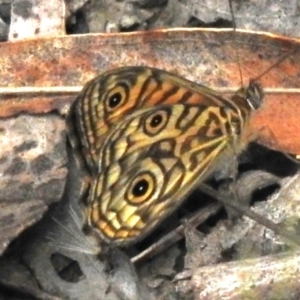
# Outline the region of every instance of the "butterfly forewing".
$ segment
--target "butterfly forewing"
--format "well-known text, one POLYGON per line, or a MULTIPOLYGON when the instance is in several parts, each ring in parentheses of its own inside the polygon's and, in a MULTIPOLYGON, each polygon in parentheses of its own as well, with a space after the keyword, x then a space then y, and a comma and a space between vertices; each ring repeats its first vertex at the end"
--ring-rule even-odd
POLYGON ((73 105, 69 117, 69 133, 74 149, 78 150, 84 158, 89 168, 97 172, 98 168, 99 152, 107 132, 126 116, 138 109, 168 104, 191 104, 200 105, 206 107, 225 107, 232 112, 239 116, 239 120, 245 118, 249 110, 249 106, 244 96, 240 96, 230 99, 222 96, 216 92, 204 86, 195 83, 176 75, 162 70, 146 67, 126 67, 119 68, 106 72, 87 83, 83 90, 79 95, 73 105))

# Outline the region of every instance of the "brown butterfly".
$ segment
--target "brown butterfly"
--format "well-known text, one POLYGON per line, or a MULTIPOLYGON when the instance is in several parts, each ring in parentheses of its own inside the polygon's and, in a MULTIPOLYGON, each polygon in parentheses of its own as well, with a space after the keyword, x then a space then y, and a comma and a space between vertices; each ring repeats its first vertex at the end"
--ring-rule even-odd
POLYGON ((72 109, 72 119, 78 122, 71 132, 72 145, 81 148, 81 153, 87 153, 87 164, 95 171, 90 194, 88 198, 87 213, 88 225, 95 229, 107 241, 125 245, 140 239, 151 230, 177 207, 192 189, 215 171, 221 168, 233 154, 239 153, 249 142, 247 126, 251 111, 259 107, 262 97, 262 91, 257 83, 251 82, 247 90, 242 89, 230 99, 224 98, 211 90, 164 71, 145 67, 128 67, 110 71, 88 83, 84 90, 85 94, 79 96, 72 109), (156 103, 156 107, 140 108, 144 101, 145 106, 156 103), (151 82, 152 93, 146 89, 151 82), (79 133, 79 138, 74 139, 74 132, 79 133), (117 104, 114 110, 112 103, 117 104), (102 90, 105 95, 99 94, 102 90))

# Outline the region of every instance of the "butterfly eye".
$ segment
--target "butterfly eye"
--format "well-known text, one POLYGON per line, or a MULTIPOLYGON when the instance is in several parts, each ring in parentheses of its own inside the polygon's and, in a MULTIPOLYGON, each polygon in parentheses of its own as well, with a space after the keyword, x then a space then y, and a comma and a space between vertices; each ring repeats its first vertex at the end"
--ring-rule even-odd
POLYGON ((115 111, 118 108, 124 103, 127 98, 127 94, 125 88, 121 86, 117 86, 111 90, 107 96, 106 105, 106 110, 109 112, 115 111))
POLYGON ((169 117, 168 119, 168 115, 167 111, 161 110, 159 111, 158 111, 146 118, 144 125, 144 130, 148 135, 152 135, 152 136, 159 133, 160 131, 164 129, 167 124, 169 117))
POLYGON ((126 199, 132 204, 139 204, 149 199, 149 198, 152 194, 154 191, 155 185, 155 181, 153 177, 150 173, 145 173, 143 174, 139 174, 131 183, 127 192, 126 199))

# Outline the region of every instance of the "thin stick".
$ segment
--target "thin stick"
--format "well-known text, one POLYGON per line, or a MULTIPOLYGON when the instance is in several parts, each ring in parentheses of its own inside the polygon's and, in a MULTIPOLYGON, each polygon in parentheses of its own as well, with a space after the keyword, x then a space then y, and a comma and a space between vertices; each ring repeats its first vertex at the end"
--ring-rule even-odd
POLYGON ((220 197, 217 191, 205 184, 200 184, 199 189, 205 193, 209 195, 224 205, 229 206, 229 207, 234 209, 260 224, 271 230, 277 234, 284 237, 292 242, 297 245, 300 245, 300 239, 295 232, 292 232, 279 225, 268 219, 256 213, 247 207, 220 197))
MULTIPOLYGON (((184 237, 184 233, 185 225, 181 225, 169 233, 152 245, 139 254, 132 258, 131 257, 131 262, 136 263, 142 260, 148 259, 154 256, 168 248, 180 240, 184 237)), ((207 218, 216 213, 221 209, 221 205, 217 203, 213 203, 197 212, 194 216, 190 217, 187 221, 191 226, 196 227, 203 223, 207 218)))

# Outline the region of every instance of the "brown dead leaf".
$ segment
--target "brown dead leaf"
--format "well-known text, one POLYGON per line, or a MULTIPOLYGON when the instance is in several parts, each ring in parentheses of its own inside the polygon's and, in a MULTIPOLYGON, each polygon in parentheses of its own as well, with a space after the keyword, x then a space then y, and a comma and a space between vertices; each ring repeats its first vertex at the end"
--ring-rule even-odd
MULTIPOLYGON (((47 143, 55 148, 39 147, 39 152, 29 160, 29 165, 41 155, 52 157, 53 164, 50 170, 58 170, 65 158, 64 153, 55 157, 52 152, 64 142, 60 137, 54 136, 55 130, 51 127, 36 127, 39 132, 36 139, 32 137, 32 130, 27 131, 16 145, 13 132, 14 125, 4 125, 8 122, 21 126, 15 117, 21 113, 36 114, 40 115, 30 117, 31 124, 38 124, 36 118, 44 118, 39 114, 45 114, 57 110, 61 111, 72 102, 80 88, 85 82, 102 72, 112 68, 131 65, 146 65, 167 70, 220 90, 225 93, 231 93, 241 86, 241 81, 238 67, 240 62, 244 82, 261 74, 292 50, 296 50, 261 78, 263 87, 274 91, 267 94, 263 106, 253 118, 253 132, 259 132, 261 143, 270 147, 296 154, 300 153, 300 140, 297 136, 300 129, 298 119, 300 107, 297 102, 300 102, 298 73, 300 69, 300 41, 266 34, 244 31, 189 29, 176 29, 117 34, 104 34, 58 37, 11 42, 0 44, 1 75, 0 80, 0 117, 5 118, 2 122, 5 138, 0 138, 2 173, 6 173, 9 166, 17 166, 21 156, 29 151, 25 149, 18 153, 13 151, 14 144, 17 150, 30 137, 34 145, 43 144, 43 138, 47 132, 47 143)), ((3 190, 15 196, 16 203, 42 199, 46 202, 47 194, 40 193, 37 198, 35 194, 29 193, 18 196, 19 187, 27 183, 35 183, 35 191, 39 185, 43 186, 45 176, 57 181, 63 180, 61 172, 66 172, 63 168, 49 175, 42 170, 35 174, 29 172, 25 167, 18 175, 9 173, 0 179, 3 190)), ((11 218, 10 229, 6 231, 2 251, 10 240, 40 217, 47 207, 40 204, 41 209, 31 213, 27 211, 30 204, 23 209, 21 205, 17 213, 14 205, 5 213, 4 218, 11 218), (18 216, 24 217, 21 221, 18 216)), ((55 193, 57 199, 52 199, 49 203, 58 199, 62 189, 56 190, 52 187, 47 187, 55 193)), ((4 204, 9 198, 2 198, 4 204)), ((62 119, 53 122, 61 123, 62 119)))

